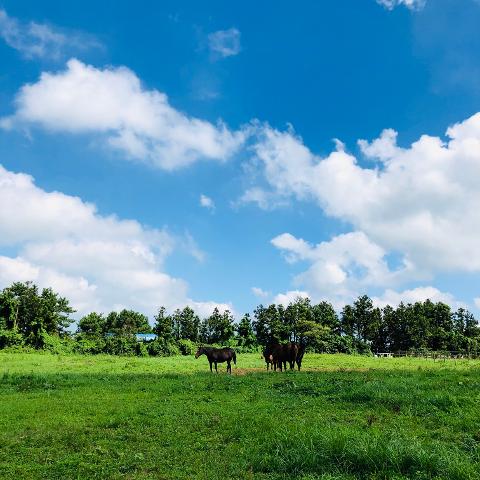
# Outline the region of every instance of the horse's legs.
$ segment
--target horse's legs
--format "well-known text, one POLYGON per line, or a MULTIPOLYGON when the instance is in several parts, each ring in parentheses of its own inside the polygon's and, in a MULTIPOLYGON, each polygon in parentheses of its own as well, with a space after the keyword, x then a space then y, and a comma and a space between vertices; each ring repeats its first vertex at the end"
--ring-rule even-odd
POLYGON ((216 373, 218 373, 217 364, 216 360, 215 363, 214 361, 216 373))
POLYGON ((227 360, 227 373, 229 373, 230 372, 231 374, 231 362, 230 360, 227 360))
POLYGON ((213 374, 212 369, 212 362, 211 361, 209 362, 210 366, 210 370, 213 374))

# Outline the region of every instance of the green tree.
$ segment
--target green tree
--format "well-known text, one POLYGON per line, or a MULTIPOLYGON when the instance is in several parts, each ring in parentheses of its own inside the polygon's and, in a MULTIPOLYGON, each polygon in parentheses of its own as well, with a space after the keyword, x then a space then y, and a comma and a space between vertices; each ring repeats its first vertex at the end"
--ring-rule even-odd
POLYGON ((78 332, 88 337, 102 337, 105 333, 106 321, 104 317, 101 313, 92 312, 81 318, 78 324, 78 332))
POLYGON ((67 299, 54 292, 51 288, 45 288, 40 292, 37 286, 31 282, 17 282, 2 290, 0 297, 0 307, 1 323, 3 328, 20 333, 29 343, 37 347, 42 346, 42 335, 65 335, 67 327, 73 322, 68 316, 74 312, 67 299))
POLYGON ((237 328, 237 332, 239 339, 239 344, 248 347, 256 344, 256 340, 251 321, 250 316, 247 312, 242 318, 239 323, 237 328))
POLYGON ((313 321, 316 323, 328 327, 333 334, 340 334, 341 329, 341 325, 337 314, 333 306, 329 302, 323 301, 318 304, 311 306, 313 321))
POLYGON ((193 309, 187 306, 183 310, 177 309, 172 316, 173 332, 174 337, 177 341, 181 339, 190 340, 193 342, 198 342, 199 334, 200 319, 195 313, 193 309))
POLYGON ((351 305, 345 305, 341 313, 341 330, 345 335, 353 337, 355 330, 355 319, 354 310, 351 305))
MULTIPOLYGON (((283 327, 279 334, 282 340, 290 340, 296 342, 298 339, 298 325, 310 321, 314 321, 311 303, 309 298, 299 297, 297 299, 289 304, 285 310, 283 317, 283 327)), ((279 312, 279 320, 282 320, 281 312, 279 312)))
POLYGON ((125 309, 119 312, 112 312, 107 316, 105 328, 107 333, 113 333, 118 336, 132 336, 138 333, 151 333, 152 329, 146 316, 138 312, 125 309))
POLYGON ((258 344, 261 345, 267 345, 270 341, 270 334, 266 309, 263 305, 259 305, 254 311, 254 319, 252 323, 252 326, 254 330, 258 344))
POLYGON ((166 342, 171 342, 174 338, 173 324, 173 320, 171 316, 166 314, 166 310, 163 306, 159 308, 157 315, 153 318, 155 319, 154 332, 157 335, 158 339, 162 339, 166 342))
POLYGON ((226 310, 221 314, 217 306, 207 320, 209 334, 209 343, 218 343, 222 344, 228 342, 232 337, 235 330, 234 319, 230 311, 226 310))

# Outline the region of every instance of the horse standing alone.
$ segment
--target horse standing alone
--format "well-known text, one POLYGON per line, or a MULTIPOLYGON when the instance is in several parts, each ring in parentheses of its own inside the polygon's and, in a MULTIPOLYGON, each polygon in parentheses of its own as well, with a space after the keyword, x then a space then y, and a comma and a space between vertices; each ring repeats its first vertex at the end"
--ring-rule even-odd
POLYGON ((195 358, 198 359, 202 354, 206 355, 210 365, 210 371, 213 372, 212 367, 213 363, 218 374, 217 363, 227 362, 227 373, 231 373, 231 363, 232 359, 236 366, 236 355, 235 351, 231 348, 199 347, 195 355, 195 358))

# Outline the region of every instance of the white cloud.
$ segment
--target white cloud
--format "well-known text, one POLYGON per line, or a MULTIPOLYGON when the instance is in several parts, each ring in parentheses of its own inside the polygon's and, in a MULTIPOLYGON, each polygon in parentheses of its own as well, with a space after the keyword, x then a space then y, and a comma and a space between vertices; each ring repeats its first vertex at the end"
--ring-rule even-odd
POLYGON ((268 298, 270 295, 270 293, 266 291, 261 288, 257 287, 252 287, 251 290, 254 295, 259 298, 268 298))
POLYGON ((231 28, 227 30, 221 30, 208 34, 208 41, 209 47, 212 53, 217 54, 224 58, 225 57, 234 56, 239 54, 241 50, 240 39, 241 34, 239 30, 235 28, 231 28))
POLYGON ((436 137, 423 135, 407 149, 396 145, 396 132, 387 129, 375 142, 359 142, 363 154, 378 161, 373 166, 362 167, 355 157, 340 147, 325 158, 314 155, 292 131, 282 132, 265 126, 254 148, 255 162, 261 164, 270 197, 284 201, 292 197, 299 199, 316 201, 326 214, 350 224, 355 232, 361 232, 386 253, 395 252, 403 257, 411 272, 415 270, 422 276, 443 272, 455 271, 480 272, 480 224, 477 219, 480 208, 480 191, 476 182, 480 175, 480 113, 447 129, 448 142, 436 137))
POLYGON ((426 4, 426 0, 377 0, 377 3, 383 6, 389 10, 393 10, 394 8, 402 5, 412 10, 418 10, 423 8, 426 4))
POLYGON ((203 194, 201 194, 200 197, 200 206, 201 206, 212 211, 215 210, 215 204, 213 200, 209 197, 203 194))
MULTIPOLYGON (((305 288, 305 290, 296 290, 275 296, 275 302, 286 305, 299 296, 308 297, 316 302, 327 300, 339 311, 343 306, 350 303, 363 294, 371 287, 384 288, 385 286, 401 284, 417 275, 408 264, 392 271, 385 260, 385 252, 378 246, 369 241, 363 233, 353 232, 335 237, 330 241, 313 246, 301 239, 296 238, 289 234, 283 234, 273 239, 271 243, 286 253, 286 258, 288 262, 306 261, 310 264, 308 269, 294 278, 294 284, 305 288)), ((434 302, 443 302, 455 308, 466 306, 452 295, 432 286, 424 286, 398 291, 388 287, 381 296, 374 296, 372 300, 376 306, 382 307, 386 305, 397 306, 400 302, 413 303, 429 299, 434 302)))
POLYGON ((288 203, 283 199, 278 196, 258 187, 252 187, 247 189, 237 201, 233 202, 233 206, 245 205, 246 204, 253 203, 263 210, 271 210, 285 205, 288 203))
POLYGON ((274 304, 286 306, 300 298, 311 298, 307 292, 303 291, 296 290, 292 290, 285 293, 276 295, 273 301, 274 304))
POLYGON ((19 51, 24 57, 29 59, 36 58, 60 59, 68 53, 83 51, 93 48, 100 48, 101 44, 91 36, 84 33, 65 31, 47 25, 34 22, 23 23, 14 18, 9 16, 5 10, 0 9, 0 37, 11 47, 19 51))
POLYGON ((388 305, 395 307, 399 305, 402 302, 406 304, 418 302, 422 302, 428 299, 435 303, 438 302, 442 302, 447 304, 454 308, 465 307, 465 305, 455 299, 453 295, 443 292, 432 286, 428 286, 424 287, 419 287, 412 289, 408 289, 401 292, 397 292, 388 288, 381 297, 373 297, 372 299, 375 305, 381 307, 388 305))
POLYGON ((142 87, 140 79, 126 67, 97 69, 72 58, 67 64, 67 70, 54 73, 42 73, 38 82, 24 85, 17 94, 15 102, 16 110, 13 115, 0 120, 0 127, 7 128, 37 126, 51 132, 66 132, 74 134, 100 134, 108 147, 121 152, 129 158, 141 161, 158 168, 170 170, 186 166, 201 159, 225 161, 238 149, 244 140, 244 132, 231 132, 221 121, 216 125, 184 114, 171 106, 166 95, 156 90, 147 90, 142 87))
POLYGON ((329 300, 339 308, 365 291, 367 287, 397 284, 414 275, 409 265, 405 264, 395 270, 390 269, 386 260, 386 252, 380 247, 369 240, 363 232, 353 232, 345 234, 339 235, 330 240, 313 246, 302 239, 298 239, 291 234, 285 233, 273 239, 272 244, 283 252, 288 263, 293 263, 301 261, 309 264, 308 269, 294 277, 294 284, 304 288, 314 301, 329 300))
MULTIPOLYGON (((94 205, 83 202, 80 198, 66 195, 59 192, 47 192, 36 186, 31 176, 11 172, 0 166, 0 232, 0 246, 18 251, 14 256, 0 255, 0 288, 14 281, 32 280, 42 286, 50 286, 72 300, 72 304, 79 312, 77 316, 92 310, 106 311, 124 307, 137 309, 151 315, 161 304, 170 309, 191 305, 203 312, 218 304, 212 302, 197 302, 189 298, 187 283, 181 279, 171 277, 163 271, 163 261, 177 246, 177 239, 164 230, 147 228, 132 220, 121 220, 114 216, 104 216, 98 213, 94 205)), ((229 305, 219 304, 223 309, 229 305)))
POLYGON ((476 298, 475 297, 474 302, 475 306, 480 309, 480 297, 476 298))

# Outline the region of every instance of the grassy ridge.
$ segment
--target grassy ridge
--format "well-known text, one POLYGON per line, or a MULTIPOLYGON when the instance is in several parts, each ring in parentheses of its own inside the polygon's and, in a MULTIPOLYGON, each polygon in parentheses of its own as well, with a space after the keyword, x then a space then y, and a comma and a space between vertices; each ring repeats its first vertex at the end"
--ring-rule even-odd
POLYGON ((335 355, 307 355, 304 360, 305 372, 265 373, 259 355, 239 355, 235 375, 210 375, 205 357, 195 361, 192 357, 142 358, 59 356, 38 354, 0 353, 0 478, 115 478, 202 479, 210 478, 259 479, 386 479, 480 479, 480 363, 472 361, 437 361, 418 359, 380 359, 335 355))

